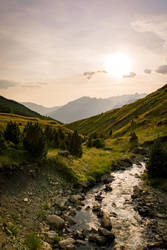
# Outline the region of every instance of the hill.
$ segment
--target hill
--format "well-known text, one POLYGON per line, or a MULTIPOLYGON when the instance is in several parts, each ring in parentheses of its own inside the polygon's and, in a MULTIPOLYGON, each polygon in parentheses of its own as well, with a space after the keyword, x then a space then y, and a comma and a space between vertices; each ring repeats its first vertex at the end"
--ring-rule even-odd
POLYGON ((44 106, 40 105, 30 102, 22 102, 23 105, 32 110, 42 115, 47 115, 52 112, 57 110, 59 107, 57 106, 49 108, 44 106))
POLYGON ((36 112, 35 112, 28 108, 24 106, 24 105, 17 102, 16 101, 5 98, 2 96, 0 96, 0 112, 3 113, 11 113, 20 115, 25 116, 31 117, 35 117, 43 119, 50 119, 48 118, 43 116, 36 112))
POLYGON ((114 96, 109 98, 104 99, 100 98, 95 98, 87 97, 85 96, 68 103, 67 104, 63 106, 58 108, 57 110, 47 114, 49 115, 49 116, 62 122, 65 123, 73 122, 74 121, 92 116, 104 112, 113 108, 121 107, 122 105, 133 102, 134 101, 145 96, 147 94, 139 94, 135 93, 137 94, 131 95, 114 96))
POLYGON ((140 142, 143 142, 152 138, 163 135, 167 135, 167 83, 165 86, 150 94, 144 98, 140 99, 133 103, 125 105, 121 108, 114 109, 99 115, 94 116, 90 118, 77 121, 67 125, 67 127, 74 130, 77 129, 81 133, 89 134, 95 132, 100 133, 105 135, 109 135, 111 129, 113 133, 113 137, 123 136, 131 131, 132 123, 133 119, 133 126, 140 139, 140 142))

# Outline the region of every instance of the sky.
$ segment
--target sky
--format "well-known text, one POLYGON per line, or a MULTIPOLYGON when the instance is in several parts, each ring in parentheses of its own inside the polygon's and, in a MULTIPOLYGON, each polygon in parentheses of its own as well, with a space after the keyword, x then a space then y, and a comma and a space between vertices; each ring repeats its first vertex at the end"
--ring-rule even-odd
POLYGON ((140 93, 149 93, 157 89, 167 83, 167 0, 49 0, 0 0, 0 94, 6 97, 20 102, 25 101, 33 102, 47 106, 53 106, 62 105, 81 96, 86 96, 106 98, 117 95, 140 93), (120 68, 126 68, 127 59, 116 62, 120 54, 129 59, 132 64, 128 72, 120 72, 120 68), (111 74, 109 68, 111 68, 123 76, 117 77, 111 74), (115 55, 114 63, 110 64, 110 60, 107 59, 115 55))

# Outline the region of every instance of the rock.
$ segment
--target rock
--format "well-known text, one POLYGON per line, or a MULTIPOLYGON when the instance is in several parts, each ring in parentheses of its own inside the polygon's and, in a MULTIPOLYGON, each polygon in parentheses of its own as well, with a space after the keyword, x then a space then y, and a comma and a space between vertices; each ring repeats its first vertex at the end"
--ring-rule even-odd
POLYGON ((108 184, 106 184, 104 190, 105 191, 107 192, 112 191, 112 187, 108 184))
POLYGON ((147 155, 148 152, 145 148, 141 147, 135 147, 132 151, 132 153, 137 154, 143 155, 147 155))
POLYGON ((67 198, 57 198, 54 204, 54 206, 58 206, 60 208, 64 208, 65 205, 67 201, 67 198))
POLYGON ((59 246, 64 249, 70 249, 68 250, 72 249, 71 250, 76 248, 72 245, 76 242, 75 241, 73 238, 68 238, 64 240, 62 240, 59 242, 59 246))
POLYGON ((64 157, 68 157, 69 156, 69 152, 66 150, 62 151, 60 151, 59 150, 58 155, 64 157))
POLYGON ((72 225, 76 224, 75 220, 71 217, 73 216, 69 216, 65 214, 64 217, 64 219, 70 224, 68 225, 72 225))
POLYGON ((81 203, 79 202, 83 199, 81 195, 77 194, 78 195, 73 195, 70 197, 70 201, 73 203, 81 203))
POLYGON ((101 195, 102 194, 98 194, 95 196, 95 200, 99 202, 101 202, 103 198, 101 195))
POLYGON ((42 244, 42 250, 52 250, 52 248, 50 244, 46 242, 43 241, 42 244))
POLYGON ((98 230, 100 234, 101 234, 107 238, 107 240, 110 240, 111 242, 115 239, 115 235, 110 231, 104 228, 99 228, 98 230))
POLYGON ((49 231, 48 230, 47 235, 49 239, 54 239, 57 235, 58 234, 54 231, 49 231))
POLYGON ((56 215, 49 215, 47 218, 47 220, 48 224, 56 228, 57 229, 62 229, 64 226, 65 225, 65 221, 60 217, 56 215))
POLYGON ((112 229, 112 226, 110 218, 108 214, 103 212, 103 218, 102 216, 101 223, 102 227, 107 229, 110 230, 112 229))
POLYGON ((24 202, 28 202, 29 201, 28 198, 24 198, 24 202))
POLYGON ((111 175, 105 174, 107 175, 103 175, 101 179, 101 180, 104 184, 108 184, 112 182, 114 179, 115 178, 111 175))
POLYGON ((74 233, 74 238, 81 240, 84 240, 85 239, 85 235, 83 234, 84 233, 78 230, 77 229, 74 233))
POLYGON ((105 245, 106 243, 106 238, 103 236, 97 235, 99 234, 91 233, 88 238, 88 239, 90 242, 94 242, 99 245, 102 246, 100 245, 105 245))

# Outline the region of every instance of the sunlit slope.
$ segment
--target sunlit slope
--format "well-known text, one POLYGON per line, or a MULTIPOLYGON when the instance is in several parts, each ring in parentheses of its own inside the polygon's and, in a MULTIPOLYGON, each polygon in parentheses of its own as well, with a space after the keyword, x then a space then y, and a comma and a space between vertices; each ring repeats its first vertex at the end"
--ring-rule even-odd
POLYGON ((68 129, 64 127, 56 121, 52 120, 44 120, 39 118, 23 116, 14 114, 2 113, 0 113, 0 129, 6 128, 5 127, 8 121, 13 121, 18 123, 20 128, 23 128, 26 124, 28 122, 36 123, 37 121, 43 128, 46 127, 48 125, 53 128, 57 128, 61 126, 64 130, 68 130, 68 129))
POLYGON ((138 134, 143 136, 143 142, 146 138, 145 137, 155 136, 167 134, 167 83, 165 86, 152 93, 145 97, 131 104, 126 105, 121 108, 111 110, 107 112, 95 116, 90 118, 77 121, 66 125, 69 129, 77 129, 81 133, 89 134, 93 132, 101 133, 107 136, 110 133, 111 129, 113 133, 113 137, 123 136, 130 132, 132 127, 131 122, 134 121, 133 127, 138 134))

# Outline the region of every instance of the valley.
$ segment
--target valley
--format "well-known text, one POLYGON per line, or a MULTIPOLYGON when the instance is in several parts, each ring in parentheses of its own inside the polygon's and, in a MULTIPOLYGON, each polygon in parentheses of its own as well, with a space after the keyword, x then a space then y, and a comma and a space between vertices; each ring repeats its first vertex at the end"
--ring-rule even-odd
POLYGON ((0 145, 1 149, 0 158, 0 248, 8 250, 49 249, 150 249, 166 249, 167 245, 166 229, 167 225, 167 205, 166 194, 167 190, 166 165, 162 158, 166 159, 167 141, 167 132, 166 117, 167 107, 166 102, 167 98, 167 84, 164 87, 138 101, 93 117, 68 124, 62 124, 57 121, 6 113, 0 113, 0 126, 1 130, 0 145), (156 156, 156 142, 159 143, 158 150, 162 147, 162 152, 158 151, 162 156, 160 164, 156 156), (159 166, 159 170, 152 168, 148 173, 148 165, 153 166, 152 160, 159 166), (16 133, 13 139, 12 133, 16 133))

